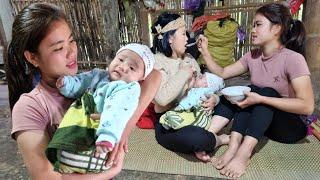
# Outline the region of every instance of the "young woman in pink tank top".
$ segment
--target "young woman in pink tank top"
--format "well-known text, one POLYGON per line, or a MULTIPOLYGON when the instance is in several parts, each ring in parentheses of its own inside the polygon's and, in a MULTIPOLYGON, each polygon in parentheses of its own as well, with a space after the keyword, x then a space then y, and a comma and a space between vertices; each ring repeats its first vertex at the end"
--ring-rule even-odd
POLYGON ((309 70, 304 57, 305 53, 305 31, 302 22, 293 19, 288 8, 281 4, 277 4, 273 3, 262 6, 257 11, 253 21, 251 36, 251 42, 261 48, 247 53, 244 57, 232 64, 224 68, 217 65, 208 51, 208 40, 203 36, 200 37, 201 43, 197 44, 203 56, 209 70, 225 79, 240 75, 249 71, 251 76, 251 92, 245 93, 246 99, 236 104, 232 104, 223 97, 215 109, 215 115, 213 118, 213 124, 217 129, 221 129, 232 119, 234 119, 231 133, 231 137, 228 149, 219 157, 215 157, 211 160, 214 166, 224 175, 230 178, 237 178, 244 174, 255 147, 262 136, 266 136, 273 140, 284 143, 294 143, 304 138, 307 132, 307 127, 300 116, 313 114, 314 106, 314 99, 309 70))

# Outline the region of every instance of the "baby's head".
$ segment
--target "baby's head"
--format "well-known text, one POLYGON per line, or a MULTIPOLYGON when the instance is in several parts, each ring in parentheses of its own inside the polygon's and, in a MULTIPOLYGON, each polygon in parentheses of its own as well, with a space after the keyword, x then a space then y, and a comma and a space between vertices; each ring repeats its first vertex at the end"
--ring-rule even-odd
POLYGON ((224 86, 224 82, 222 78, 216 75, 211 73, 206 72, 203 74, 201 74, 196 77, 196 80, 194 86, 196 88, 213 88, 217 90, 219 90, 223 88, 224 86))
POLYGON ((144 80, 147 76, 152 70, 155 62, 154 55, 149 48, 145 45, 135 43, 131 43, 124 46, 117 51, 115 58, 111 62, 108 68, 109 76, 112 81, 117 80, 122 80, 128 83, 133 81, 137 81, 144 80))

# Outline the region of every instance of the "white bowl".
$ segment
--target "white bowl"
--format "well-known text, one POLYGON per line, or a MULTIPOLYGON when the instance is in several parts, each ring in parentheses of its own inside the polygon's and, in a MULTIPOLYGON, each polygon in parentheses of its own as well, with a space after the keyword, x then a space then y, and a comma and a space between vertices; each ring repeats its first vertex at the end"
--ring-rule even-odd
POLYGON ((251 88, 246 86, 230 86, 232 87, 228 87, 221 90, 221 92, 225 97, 228 100, 233 104, 236 104, 236 102, 239 102, 245 99, 244 91, 245 92, 250 92, 251 90, 251 88))

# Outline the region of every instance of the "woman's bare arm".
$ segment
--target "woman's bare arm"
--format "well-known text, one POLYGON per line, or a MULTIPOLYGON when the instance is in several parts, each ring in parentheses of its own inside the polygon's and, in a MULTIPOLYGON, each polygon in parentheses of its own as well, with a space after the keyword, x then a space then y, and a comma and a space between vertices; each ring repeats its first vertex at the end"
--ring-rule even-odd
POLYGON ((131 130, 135 127, 136 124, 142 114, 154 98, 160 85, 161 81, 161 75, 159 71, 155 70, 153 70, 146 80, 144 80, 141 84, 141 94, 138 107, 133 116, 129 121, 129 122, 127 125, 126 129, 131 130))
POLYGON ((294 90, 296 97, 292 98, 282 98, 270 97, 262 96, 256 93, 252 92, 247 92, 246 95, 247 96, 245 100, 238 103, 236 104, 239 106, 243 108, 250 106, 254 104, 262 103, 265 104, 272 106, 283 111, 299 114, 309 115, 313 113, 314 107, 314 98, 311 81, 310 76, 306 75, 307 76, 302 76, 291 80, 292 86, 294 90))
POLYGON ((208 39, 202 35, 200 35, 199 38, 199 42, 200 42, 198 46, 199 51, 200 51, 209 71, 216 74, 224 79, 226 79, 240 75, 248 71, 242 64, 238 61, 230 65, 223 68, 217 64, 211 55, 208 49, 208 39))
POLYGON ((122 136, 128 138, 132 130, 136 125, 137 122, 142 114, 154 98, 160 85, 161 81, 161 74, 157 70, 153 70, 146 80, 144 80, 141 84, 141 94, 139 102, 137 109, 127 124, 127 125, 122 136))
POLYGON ((306 75, 301 77, 296 78, 291 81, 293 89, 294 89, 296 96, 295 98, 276 98, 264 97, 263 102, 264 103, 284 111, 299 114, 310 115, 313 113, 314 109, 314 96, 310 76, 306 75))
POLYGON ((16 133, 16 137, 18 145, 19 150, 21 154, 27 169, 31 178, 35 180, 40 180, 47 179, 45 180, 58 179, 75 179, 79 180, 84 179, 109 179, 113 177, 118 174, 121 170, 124 157, 124 152, 119 153, 119 163, 113 167, 109 170, 105 172, 97 174, 61 174, 53 170, 53 167, 47 158, 46 159, 45 150, 49 141, 49 137, 43 132, 24 131, 16 133))
POLYGON ((209 70, 211 72, 218 75, 219 76, 224 79, 228 79, 242 74, 248 71, 247 70, 243 65, 242 65, 240 61, 236 61, 236 62, 227 66, 223 68, 218 65, 215 61, 210 54, 202 57, 205 59, 205 60, 207 67, 209 70))
POLYGON ((161 75, 159 71, 155 70, 153 70, 148 76, 141 84, 141 93, 139 103, 137 109, 131 118, 128 122, 124 131, 122 135, 121 139, 119 143, 112 152, 112 153, 109 158, 107 164, 112 161, 117 164, 121 158, 118 154, 118 151, 122 152, 124 151, 128 152, 127 145, 127 141, 132 131, 135 127, 137 122, 144 111, 148 106, 151 102, 155 96, 160 85, 161 79, 161 75))

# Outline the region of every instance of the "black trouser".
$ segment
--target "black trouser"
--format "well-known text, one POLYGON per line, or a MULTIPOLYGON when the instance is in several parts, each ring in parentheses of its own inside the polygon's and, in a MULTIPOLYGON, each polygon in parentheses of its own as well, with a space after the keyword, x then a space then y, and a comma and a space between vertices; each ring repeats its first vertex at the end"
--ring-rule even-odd
MULTIPOLYGON (((234 119, 233 122, 232 130, 240 133, 244 136, 250 136, 255 138, 259 140, 264 135, 272 140, 277 141, 283 143, 294 143, 304 138, 307 134, 307 128, 301 119, 300 115, 286 112, 282 111, 270 106, 263 104, 259 104, 255 105, 242 109, 236 105, 232 104, 222 96, 220 103, 216 106, 215 110, 215 114, 228 118, 229 120, 234 119)), ((260 88, 250 84, 251 92, 255 92, 261 95, 271 97, 276 97, 281 98, 278 92, 271 88, 260 88)))
MULTIPOLYGON (((196 152, 205 151, 208 153, 214 152, 213 151, 216 144, 216 140, 214 134, 202 128, 196 126, 192 126, 190 125, 177 130, 172 129, 168 130, 166 130, 158 121, 155 125, 155 134, 157 142, 165 148, 175 152, 187 153, 191 153, 196 152)), ((159 120, 160 115, 159 113, 158 118, 159 120)))

